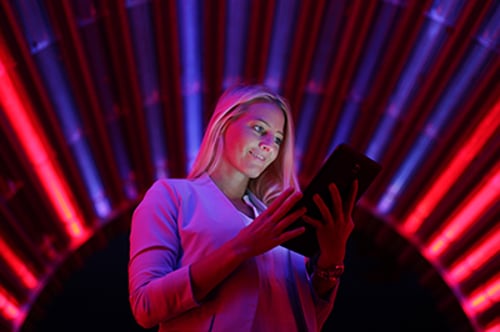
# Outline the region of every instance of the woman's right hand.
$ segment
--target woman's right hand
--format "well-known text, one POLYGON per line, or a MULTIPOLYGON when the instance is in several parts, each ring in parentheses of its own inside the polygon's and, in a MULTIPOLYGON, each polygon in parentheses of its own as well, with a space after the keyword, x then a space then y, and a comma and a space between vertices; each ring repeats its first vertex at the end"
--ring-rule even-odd
POLYGON ((284 191, 272 202, 270 206, 251 223, 239 232, 237 236, 232 240, 234 249, 245 258, 253 257, 261 254, 301 234, 305 231, 305 227, 300 227, 287 230, 289 226, 306 212, 305 208, 299 209, 288 215, 286 215, 296 202, 298 202, 302 196, 301 192, 296 191, 292 188, 289 188, 284 191))

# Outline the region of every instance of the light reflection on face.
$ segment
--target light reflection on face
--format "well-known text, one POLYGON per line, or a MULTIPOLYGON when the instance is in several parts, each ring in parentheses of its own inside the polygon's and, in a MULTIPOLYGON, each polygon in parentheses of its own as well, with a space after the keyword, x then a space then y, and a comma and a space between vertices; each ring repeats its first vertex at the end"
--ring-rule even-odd
POLYGON ((276 104, 265 102, 257 102, 248 105, 245 111, 228 125, 224 135, 224 145, 221 162, 223 163, 226 171, 240 173, 250 178, 257 178, 278 156, 281 143, 284 138, 285 117, 282 110, 276 104))

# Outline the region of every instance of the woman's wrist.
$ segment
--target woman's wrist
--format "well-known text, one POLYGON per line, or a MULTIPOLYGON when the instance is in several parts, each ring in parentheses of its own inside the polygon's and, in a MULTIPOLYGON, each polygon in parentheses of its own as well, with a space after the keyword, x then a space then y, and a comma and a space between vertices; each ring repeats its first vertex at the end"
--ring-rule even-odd
POLYGON ((338 266, 344 264, 344 256, 342 253, 341 255, 337 255, 334 257, 330 257, 318 256, 316 260, 314 262, 316 266, 323 270, 329 270, 334 269, 338 266))
POLYGON ((331 294, 332 289, 336 288, 339 282, 339 279, 342 274, 344 270, 343 264, 335 266, 335 268, 326 270, 320 268, 315 264, 311 266, 312 272, 311 277, 312 285, 318 295, 322 298, 328 297, 328 294, 331 294))
POLYGON ((313 275, 318 278, 322 280, 327 281, 331 283, 336 283, 340 277, 344 272, 345 269, 344 264, 338 264, 331 267, 327 268, 329 269, 322 268, 317 265, 316 264, 313 268, 313 275))

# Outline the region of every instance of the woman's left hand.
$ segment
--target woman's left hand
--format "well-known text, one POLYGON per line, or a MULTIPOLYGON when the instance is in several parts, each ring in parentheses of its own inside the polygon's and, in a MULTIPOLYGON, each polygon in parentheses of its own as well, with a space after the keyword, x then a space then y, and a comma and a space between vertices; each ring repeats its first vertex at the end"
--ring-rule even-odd
POLYGON ((331 183, 329 186, 330 195, 332 200, 332 211, 318 194, 314 194, 313 199, 322 217, 322 220, 317 220, 312 218, 306 214, 304 220, 315 228, 320 250, 320 254, 317 263, 318 267, 324 269, 328 269, 343 263, 347 241, 354 227, 352 215, 358 188, 358 183, 356 179, 352 185, 347 199, 343 202, 335 184, 331 183))

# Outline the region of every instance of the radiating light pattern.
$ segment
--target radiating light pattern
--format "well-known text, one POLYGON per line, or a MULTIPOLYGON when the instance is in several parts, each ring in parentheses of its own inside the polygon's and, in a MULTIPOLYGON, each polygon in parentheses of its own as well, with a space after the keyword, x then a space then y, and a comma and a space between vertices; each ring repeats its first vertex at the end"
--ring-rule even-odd
POLYGON ((401 231, 408 235, 414 233, 421 225, 461 175, 477 154, 487 140, 491 138, 500 127, 500 99, 479 124, 461 149, 457 153, 449 164, 438 177, 431 188, 417 204, 416 207, 409 216, 402 224, 401 231))
POLYGON ((449 221, 445 222, 441 230, 433 236, 429 244, 424 247, 424 251, 427 257, 432 259, 437 257, 444 253, 453 242, 457 241, 464 232, 476 221, 478 217, 492 205, 497 203, 500 196, 500 165, 499 163, 487 177, 485 182, 480 186, 477 192, 473 194, 468 201, 463 204, 449 221))
POLYGON ((337 129, 328 149, 330 154, 338 144, 350 141, 350 137, 360 113, 362 104, 370 90, 370 85, 372 82, 374 73, 377 70, 380 57, 384 50, 383 46, 390 35, 392 25, 397 14, 398 8, 397 3, 389 2, 383 2, 368 40, 364 57, 359 65, 353 85, 348 98, 342 112, 337 129))
POLYGON ((454 22, 459 11, 458 10, 464 3, 451 2, 434 1, 432 7, 426 15, 426 21, 421 31, 410 58, 401 75, 393 94, 390 98, 387 108, 380 122, 367 150, 367 155, 376 160, 379 160, 393 137, 392 133, 397 130, 397 126, 407 114, 408 106, 414 97, 414 95, 422 83, 421 77, 422 73, 426 72, 436 59, 436 55, 441 47, 447 35, 448 26, 454 22))
POLYGON ((42 185, 51 203, 52 208, 56 211, 60 221, 71 239, 81 241, 86 237, 87 233, 83 224, 81 216, 76 207, 73 203, 67 186, 53 161, 51 160, 50 155, 46 146, 43 135, 36 122, 34 117, 30 117, 29 108, 24 105, 22 101, 27 99, 21 96, 22 91, 17 91, 13 80, 9 75, 4 64, 4 51, 0 44, 0 102, 7 118, 22 147, 33 167, 34 172, 42 185))
MULTIPOLYGON (((0 292, 0 327, 21 327, 25 318, 29 327, 43 301, 44 287, 61 282, 58 263, 73 257, 82 258, 71 244, 95 233, 101 245, 130 220, 127 213, 155 179, 188 171, 201 143, 202 129, 222 88, 240 82, 268 84, 289 100, 296 129, 297 174, 305 182, 323 158, 341 141, 352 144, 385 167, 364 197, 359 230, 377 240, 395 228, 407 241, 373 241, 375 248, 395 251, 401 271, 413 267, 408 252, 420 254, 429 261, 419 265, 417 273, 437 275, 421 286, 439 291, 438 307, 444 299, 453 322, 482 331, 499 330, 499 321, 491 313, 499 304, 491 305, 498 298, 497 261, 500 240, 495 179, 496 137, 500 131, 499 73, 500 1, 435 0, 364 1, 234 0, 208 1, 195 0, 49 1, 33 0, 0 1, 0 37, 5 55, 0 82, 0 200, 5 200, 7 219, 0 222, 0 281, 6 292, 0 292), (20 184, 20 192, 12 196, 3 183, 12 181, 20 184), (95 221, 82 220, 82 216, 97 217, 95 221), (10 240, 12 232, 23 241, 10 240), (22 210, 33 203, 33 211, 22 210)), ((424 321, 420 312, 407 318, 424 321)), ((90 240, 87 253, 97 249, 90 240)))
POLYGON ((472 274, 489 260, 499 254, 500 250, 500 225, 497 225, 496 230, 488 233, 482 238, 471 248, 456 262, 452 266, 449 272, 449 276, 454 283, 460 283, 472 274))
MULTIPOLYGON (((462 62, 462 64, 456 72, 452 80, 453 84, 447 86, 436 105, 434 110, 427 120, 421 133, 415 141, 411 150, 400 168, 396 173, 386 193, 380 200, 378 207, 381 212, 385 214, 390 213, 403 191, 415 177, 414 177, 420 165, 425 161, 425 157, 430 153, 443 129, 453 116, 458 116, 461 111, 460 104, 463 97, 480 78, 480 74, 489 63, 497 56, 494 50, 482 44, 474 44, 469 49, 462 62)), ((447 8, 456 12, 458 8, 447 8)), ((440 5, 440 1, 436 2, 440 5)))
POLYGON ((74 157, 84 184, 93 202, 95 213, 102 218, 108 217, 112 210, 110 201, 104 188, 103 182, 97 166, 93 157, 82 116, 78 111, 78 102, 74 97, 73 87, 70 83, 70 77, 61 58, 64 54, 57 41, 59 37, 54 34, 53 30, 54 26, 49 21, 48 14, 41 5, 34 2, 24 3, 14 1, 13 5, 17 8, 16 12, 22 23, 22 32, 30 51, 30 56, 37 68, 44 85, 48 87, 46 91, 57 117, 61 129, 74 157), (37 6, 37 10, 33 10, 33 6, 37 6))

